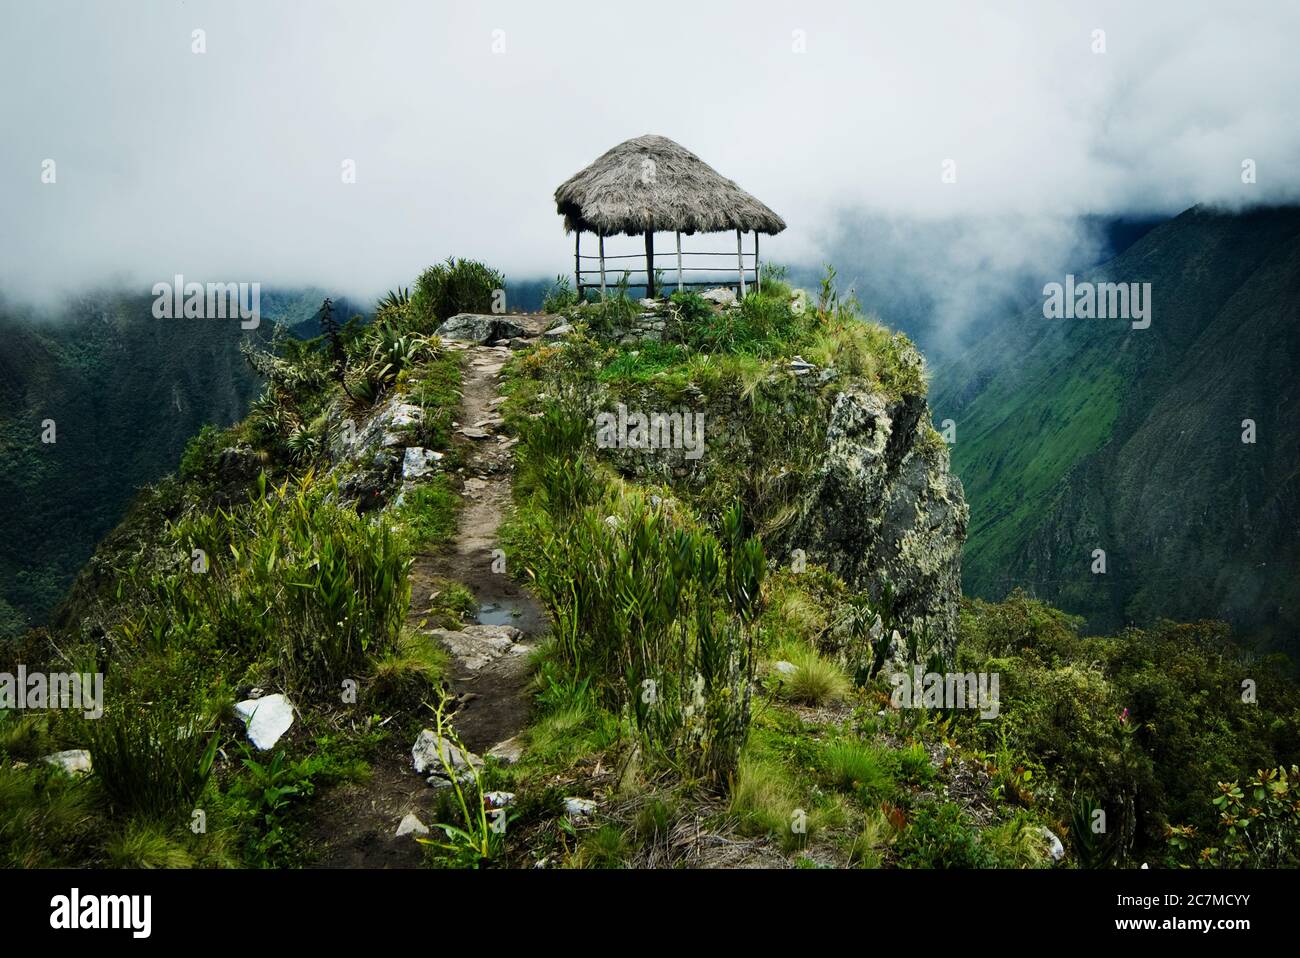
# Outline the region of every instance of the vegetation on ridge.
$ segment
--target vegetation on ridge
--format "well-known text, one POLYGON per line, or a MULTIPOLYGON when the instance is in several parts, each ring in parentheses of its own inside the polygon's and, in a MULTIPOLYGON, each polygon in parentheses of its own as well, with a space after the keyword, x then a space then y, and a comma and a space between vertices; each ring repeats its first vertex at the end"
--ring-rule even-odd
MULTIPOLYGON (((924 365, 913 347, 838 296, 832 272, 812 302, 768 269, 762 287, 728 308, 693 294, 674 294, 659 338, 614 336, 639 312, 621 290, 605 302, 576 303, 555 292, 573 334, 515 353, 505 370, 505 428, 516 436, 513 511, 501 535, 511 568, 548 605, 553 629, 532 655, 534 709, 518 763, 489 761, 443 792, 429 864, 599 867, 760 864, 808 867, 1050 867, 1054 835, 1066 844, 1065 867, 1296 864, 1300 819, 1293 766, 1300 761, 1300 693, 1278 664, 1234 651, 1225 626, 1205 622, 1087 637, 1075 619, 1017 592, 1000 603, 964 601, 955 658, 936 662, 912 635, 898 637, 913 664, 1001 677, 996 719, 969 709, 899 708, 884 660, 893 636, 891 609, 814 563, 798 565, 772 547, 820 456, 828 411, 846 383, 894 398, 925 395, 924 365), (724 409, 745 440, 716 448, 696 474, 655 467, 596 447, 591 415, 606 400, 647 408, 724 409), (486 810, 491 793, 513 793, 502 835, 486 810), (848 668, 844 645, 864 645, 871 668, 848 668), (564 807, 573 796, 590 796, 596 808, 577 814, 564 807)), ((458 357, 430 334, 440 314, 476 303, 500 276, 482 265, 451 262, 378 304, 373 322, 338 323, 324 310, 321 337, 301 342, 280 335, 247 355, 266 383, 250 417, 230 429, 200 431, 182 457, 179 475, 150 489, 77 583, 66 628, 4 644, 6 662, 104 670, 109 711, 94 729, 66 710, 0 716, 0 856, 8 865, 289 866, 311 862, 324 789, 365 781, 382 751, 406 753, 417 731, 453 708, 442 685, 444 654, 426 628, 458 628, 474 596, 452 582, 419 604, 420 627, 409 627, 412 552, 445 547, 456 529, 458 357), (437 475, 394 496, 337 450, 378 423, 444 458, 437 475), (253 689, 289 691, 299 713, 294 728, 269 754, 252 751, 231 708, 253 689), (57 748, 91 748, 95 774, 76 780, 40 759, 57 748), (409 405, 423 414, 399 425, 391 414, 409 405), (365 693, 348 703, 349 681, 365 693)))

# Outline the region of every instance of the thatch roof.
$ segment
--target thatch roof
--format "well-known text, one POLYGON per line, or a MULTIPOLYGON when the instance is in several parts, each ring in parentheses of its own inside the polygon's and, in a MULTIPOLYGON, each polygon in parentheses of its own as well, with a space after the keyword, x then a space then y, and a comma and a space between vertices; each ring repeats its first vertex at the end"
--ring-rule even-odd
POLYGON ((683 147, 666 137, 648 134, 619 144, 561 185, 554 193, 558 212, 565 217, 565 232, 576 229, 609 235, 638 235, 647 231, 716 232, 737 230, 774 234, 785 230, 786 223, 772 210, 683 147))

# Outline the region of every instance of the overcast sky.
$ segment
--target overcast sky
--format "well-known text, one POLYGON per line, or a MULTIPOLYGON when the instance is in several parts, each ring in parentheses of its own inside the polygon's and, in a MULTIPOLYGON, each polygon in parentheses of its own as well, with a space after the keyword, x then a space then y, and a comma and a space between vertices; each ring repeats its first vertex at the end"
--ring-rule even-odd
POLYGON ((194 280, 320 285, 361 296, 411 281, 423 266, 451 254, 484 259, 515 277, 551 275, 570 269, 572 250, 551 199, 557 185, 618 141, 649 132, 674 138, 782 214, 790 228, 763 246, 766 259, 815 264, 830 255, 842 216, 997 222, 992 232, 967 231, 962 262, 1019 260, 1071 244, 1069 225, 1079 213, 1176 212, 1199 201, 1233 205, 1300 198, 1300 3, 1073 3, 621 2, 230 2, 67 2, 0 0, 0 291, 26 299, 114 281, 148 286, 179 272, 194 280), (1241 163, 1255 160, 1258 183, 1242 184, 1241 163), (341 163, 355 160, 356 183, 341 183, 341 163), (942 183, 943 161, 956 161, 956 183, 942 183), (41 183, 46 159, 55 160, 56 183, 41 183), (199 29, 205 31, 206 53, 191 52, 199 29))

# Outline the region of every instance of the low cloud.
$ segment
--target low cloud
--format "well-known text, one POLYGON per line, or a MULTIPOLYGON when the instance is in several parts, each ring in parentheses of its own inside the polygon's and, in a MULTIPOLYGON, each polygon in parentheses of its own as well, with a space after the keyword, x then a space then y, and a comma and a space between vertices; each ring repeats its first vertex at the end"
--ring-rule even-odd
POLYGON ((582 5, 277 2, 52 2, 10 8, 0 40, 0 191, 0 290, 20 299, 46 299, 105 282, 143 288, 179 272, 208 281, 320 286, 362 298, 409 281, 425 265, 449 255, 480 257, 518 278, 565 273, 573 259, 550 195, 561 181, 622 139, 654 131, 675 138, 784 215, 790 229, 762 245, 765 258, 816 265, 858 237, 863 265, 878 251, 938 280, 927 293, 955 324, 983 286, 1089 248, 1085 216, 1175 212, 1199 202, 1228 206, 1298 200, 1300 59, 1291 47, 1300 30, 1300 8, 1282 2, 1253 5, 1247 14, 1227 6, 1190 3, 849 5, 841 3, 662 3, 648 26, 639 4, 582 5), (914 262, 946 238, 946 255, 924 264, 914 262), (43 161, 55 161, 56 182, 42 183, 43 161), (1245 160, 1255 163, 1256 183, 1240 180, 1245 160), (355 162, 356 183, 341 182, 347 160, 355 162))

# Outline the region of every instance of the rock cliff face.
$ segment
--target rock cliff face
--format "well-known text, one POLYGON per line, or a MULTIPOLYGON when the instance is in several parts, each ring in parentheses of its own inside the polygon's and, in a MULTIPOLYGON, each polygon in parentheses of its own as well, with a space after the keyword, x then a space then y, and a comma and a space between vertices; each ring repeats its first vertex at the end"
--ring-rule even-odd
POLYGON ((969 515, 960 481, 948 472, 948 450, 929 427, 929 410, 923 397, 909 395, 893 402, 880 394, 849 389, 836 396, 826 432, 822 464, 799 506, 799 514, 786 538, 791 548, 802 548, 810 560, 823 564, 853 586, 868 590, 876 601, 889 608, 905 644, 895 654, 938 652, 950 657, 955 647, 960 584, 960 561, 969 515))
MULTIPOLYGON (((739 383, 667 397, 653 385, 594 397, 596 410, 613 411, 619 403, 631 410, 703 414, 704 453, 681 448, 602 450, 626 477, 676 487, 688 495, 704 495, 716 510, 738 497, 760 505, 759 527, 769 556, 787 567, 799 557, 828 568, 854 589, 868 592, 888 625, 901 633, 895 657, 924 659, 933 652, 949 657, 955 648, 961 585, 961 554, 970 515, 959 479, 950 473, 948 448, 931 426, 930 411, 924 395, 891 396, 854 377, 798 360, 772 372, 757 391, 765 397, 756 403, 739 383)), ((861 651, 841 650, 853 666, 861 665, 861 651)), ((909 359, 919 371, 923 358, 909 346, 909 359)))

